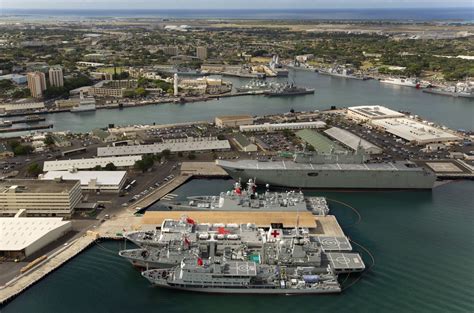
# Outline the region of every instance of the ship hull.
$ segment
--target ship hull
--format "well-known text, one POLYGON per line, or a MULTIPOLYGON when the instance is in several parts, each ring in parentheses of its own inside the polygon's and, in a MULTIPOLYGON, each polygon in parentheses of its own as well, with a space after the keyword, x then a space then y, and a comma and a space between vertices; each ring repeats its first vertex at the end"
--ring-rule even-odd
POLYGON ((315 90, 305 90, 307 91, 291 92, 273 93, 274 92, 265 93, 265 96, 270 97, 276 97, 291 96, 306 95, 315 93, 315 90))
POLYGON ((474 94, 463 93, 446 91, 433 89, 425 89, 427 90, 423 90, 423 92, 433 94, 445 96, 457 97, 462 98, 474 98, 474 94))
POLYGON ((334 287, 323 289, 304 289, 270 288, 261 288, 263 287, 255 288, 207 288, 185 287, 181 287, 159 282, 151 282, 156 287, 178 290, 183 291, 204 293, 217 294, 257 294, 288 295, 301 295, 316 294, 320 294, 341 293, 341 287, 334 287))
POLYGON ((142 269, 163 269, 170 268, 177 265, 176 263, 172 264, 172 263, 159 262, 153 261, 148 261, 132 258, 127 257, 125 256, 121 256, 123 257, 129 261, 133 266, 142 269))
POLYGON ((247 181, 245 180, 257 178, 257 182, 261 184, 269 184, 273 186, 314 189, 432 189, 436 178, 434 175, 430 175, 420 171, 409 171, 405 172, 393 171, 372 171, 350 170, 329 170, 311 171, 300 169, 289 169, 285 170, 277 169, 248 169, 236 168, 220 165, 233 179, 247 181))

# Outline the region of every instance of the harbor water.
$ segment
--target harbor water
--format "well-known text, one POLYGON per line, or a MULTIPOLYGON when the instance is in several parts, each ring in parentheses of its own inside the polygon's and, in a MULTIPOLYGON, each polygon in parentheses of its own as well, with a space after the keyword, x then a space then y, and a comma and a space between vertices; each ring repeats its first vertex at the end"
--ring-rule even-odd
MULTIPOLYGON (((281 82, 291 81, 301 86, 317 89, 315 94, 301 96, 285 97, 245 96, 220 98, 216 100, 183 104, 161 104, 119 109, 106 109, 90 112, 74 113, 66 112, 46 115, 45 123, 54 125, 54 130, 59 131, 88 132, 95 128, 106 128, 109 124, 122 125, 151 124, 164 124, 194 121, 212 121, 216 115, 226 115, 241 114, 262 115, 284 113, 292 109, 300 111, 328 110, 331 106, 342 107, 361 105, 384 105, 392 109, 410 112, 426 119, 454 129, 460 129, 473 130, 474 99, 458 98, 428 94, 414 88, 384 84, 375 80, 363 81, 321 75, 313 72, 298 70, 291 70, 289 78, 273 78, 281 82)), ((232 82, 235 87, 248 83, 249 79, 225 77, 224 79, 232 82)), ((19 133, 1 134, 7 136, 18 135, 19 133)))
MULTIPOLYGON (((362 255, 366 264, 370 269, 353 285, 338 295, 279 296, 210 295, 179 292, 151 287, 129 263, 118 256, 117 251, 124 246, 124 242, 103 242, 90 248, 31 288, 0 310, 2 313, 45 312, 111 312, 115 313, 126 312, 289 312, 421 312, 473 312, 474 282, 473 276, 474 260, 473 200, 474 181, 459 181, 440 186, 431 191, 353 192, 325 192, 307 191, 307 195, 322 195, 351 205, 359 212, 361 219, 350 209, 338 203, 329 201, 332 211, 336 215, 346 234, 353 240, 368 249, 375 259, 374 267, 368 254, 354 246, 362 255)), ((181 199, 186 195, 213 194, 230 189, 232 185, 232 180, 193 180, 173 192, 181 199)), ((358 278, 354 275, 346 280, 344 285, 348 286, 358 278)))

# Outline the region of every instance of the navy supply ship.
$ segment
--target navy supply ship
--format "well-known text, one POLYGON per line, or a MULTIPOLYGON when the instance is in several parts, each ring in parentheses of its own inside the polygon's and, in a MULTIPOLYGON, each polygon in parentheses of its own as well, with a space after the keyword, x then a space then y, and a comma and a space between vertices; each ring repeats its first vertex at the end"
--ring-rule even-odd
POLYGON ((403 161, 376 163, 368 162, 366 154, 360 148, 354 153, 347 152, 339 153, 322 154, 315 152, 308 153, 306 152, 296 153, 293 160, 289 161, 282 160, 278 161, 274 160, 267 161, 251 160, 228 161, 224 160, 216 160, 216 164, 223 168, 232 178, 245 180, 257 176, 260 182, 275 186, 297 188, 312 188, 317 189, 321 188, 336 189, 432 189, 437 176, 430 170, 422 168, 411 162, 403 161))
POLYGON ((222 233, 225 228, 224 237, 218 236, 219 240, 224 239, 227 241, 237 242, 237 240, 245 241, 247 245, 256 246, 261 246, 262 230, 256 227, 256 225, 251 223, 243 224, 212 224, 204 223, 198 224, 192 219, 184 216, 179 220, 165 219, 160 227, 156 227, 154 230, 136 231, 125 233, 124 237, 140 247, 159 247, 161 248, 168 247, 171 242, 182 242, 186 241, 189 243, 197 242, 199 240, 206 240, 210 238, 210 234, 217 233, 222 233))
POLYGON ((423 92, 433 94, 448 96, 464 98, 474 98, 474 91, 473 84, 470 82, 467 82, 463 83, 457 83, 457 84, 453 86, 442 87, 442 88, 438 87, 428 88, 424 90, 423 91, 423 92))
POLYGON ((253 79, 247 84, 240 87, 235 88, 239 92, 262 92, 269 91, 273 88, 275 88, 279 85, 276 83, 272 83, 267 81, 255 79, 253 79))
POLYGON ((266 231, 257 228, 252 224, 240 224, 240 231, 236 231, 236 225, 222 225, 196 224, 191 233, 182 233, 182 240, 162 241, 162 246, 150 245, 142 242, 141 248, 120 251, 119 255, 127 260, 135 267, 148 269, 159 268, 169 268, 177 265, 185 258, 196 257, 207 259, 217 259, 239 261, 253 261, 261 264, 295 266, 314 266, 316 271, 324 273, 328 267, 336 274, 343 273, 361 272, 366 268, 362 259, 358 253, 352 252, 352 247, 347 237, 334 237, 311 235, 308 229, 297 227, 289 229, 273 227, 266 231))
POLYGON ((151 282, 154 286, 181 290, 208 293, 275 294, 307 294, 330 293, 341 293, 341 288, 336 275, 328 271, 326 274, 317 274, 312 266, 291 267, 261 264, 247 261, 212 260, 208 263, 204 263, 201 259, 187 259, 182 261, 180 265, 170 269, 155 269, 142 272, 142 276, 151 282))
POLYGON ((332 76, 336 77, 352 79, 361 80, 368 80, 369 78, 365 76, 361 75, 354 74, 353 70, 338 66, 333 66, 333 67, 326 70, 319 70, 320 74, 332 76))
POLYGON ((293 83, 287 83, 283 85, 266 92, 264 94, 269 97, 284 96, 293 96, 310 94, 314 94, 315 90, 316 89, 304 88, 295 86, 293 83))
POLYGON ((204 211, 209 210, 222 211, 301 211, 299 212, 309 211, 315 215, 324 215, 328 214, 329 210, 325 197, 305 197, 301 191, 297 192, 293 191, 283 192, 270 192, 268 183, 264 193, 258 193, 256 190, 257 185, 253 179, 249 178, 244 190, 240 182, 235 182, 234 189, 226 192, 221 192, 219 196, 198 196, 188 197, 188 203, 162 201, 160 204, 170 210, 185 211, 204 211))
MULTIPOLYGON (((154 269, 141 272, 143 276, 156 286, 191 291, 217 293, 253 293, 286 294, 327 293, 341 291, 337 274, 342 273, 361 272, 366 268, 359 254, 326 252, 324 246, 329 250, 334 249, 335 242, 339 243, 338 238, 320 238, 312 241, 310 236, 302 232, 297 228, 290 230, 276 229, 270 228, 267 234, 266 241, 260 249, 246 249, 244 244, 235 250, 228 246, 220 256, 216 253, 220 244, 218 240, 212 240, 208 242, 208 246, 198 245, 201 252, 193 257, 183 257, 181 263, 169 269, 154 269)), ((343 240, 337 249, 341 250, 345 249, 343 240)), ((346 248, 351 245, 347 242, 346 248)))

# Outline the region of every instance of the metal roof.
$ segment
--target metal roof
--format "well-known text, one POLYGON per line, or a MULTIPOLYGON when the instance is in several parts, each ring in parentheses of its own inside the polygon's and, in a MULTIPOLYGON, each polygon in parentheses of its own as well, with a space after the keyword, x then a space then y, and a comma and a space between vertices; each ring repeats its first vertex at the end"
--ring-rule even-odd
POLYGON ((79 171, 75 172, 63 171, 49 171, 40 178, 46 180, 53 180, 56 178, 62 177, 63 180, 80 180, 81 184, 87 186, 91 180, 97 179, 97 185, 113 185, 118 186, 122 181, 126 175, 126 171, 79 171))
POLYGON ((44 171, 50 171, 54 170, 58 171, 63 170, 68 170, 72 168, 81 169, 89 169, 93 168, 98 165, 105 167, 108 163, 112 163, 118 167, 123 167, 134 166, 135 162, 142 159, 142 156, 138 155, 139 156, 131 156, 111 157, 93 158, 75 159, 67 160, 45 161, 43 168, 44 171))
POLYGON ((365 151, 372 153, 382 153, 382 149, 379 147, 360 137, 346 130, 337 127, 333 127, 324 131, 324 133, 335 139, 354 150, 358 150, 359 143, 365 151))
POLYGON ((70 221, 63 221, 62 218, 55 218, 51 217, 43 218, 28 217, 24 218, 18 217, 20 218, 0 218, 0 251, 19 251, 26 248, 52 231, 58 228, 71 223, 70 221))
POLYGON ((342 146, 331 140, 325 136, 313 130, 309 129, 305 129, 297 132, 296 131, 296 135, 304 141, 312 146, 320 153, 324 153, 328 154, 331 153, 332 148, 336 151, 347 151, 342 146))

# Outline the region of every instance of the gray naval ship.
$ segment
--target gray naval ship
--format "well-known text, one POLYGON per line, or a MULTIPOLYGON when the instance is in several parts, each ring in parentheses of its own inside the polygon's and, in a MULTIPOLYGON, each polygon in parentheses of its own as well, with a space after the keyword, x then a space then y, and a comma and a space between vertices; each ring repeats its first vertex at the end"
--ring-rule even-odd
POLYGON ((325 274, 316 275, 312 267, 306 266, 291 268, 245 261, 215 261, 204 264, 191 259, 182 261, 180 265, 171 269, 155 269, 142 272, 142 276, 149 280, 155 286, 174 289, 207 293, 221 293, 270 294, 302 294, 335 293, 342 292, 336 276, 329 272, 325 274))
POLYGON ((370 162, 361 147, 354 153, 348 152, 324 154, 313 152, 304 152, 296 153, 293 160, 242 160, 236 161, 216 160, 216 164, 223 168, 232 178, 245 180, 254 177, 258 177, 260 182, 277 186, 282 186, 296 188, 312 188, 317 189, 321 188, 338 189, 432 189, 437 176, 429 169, 418 167, 415 163, 398 161, 392 162, 370 162))
POLYGON ((234 184, 234 189, 226 192, 221 192, 219 196, 197 196, 187 197, 188 203, 165 201, 161 201, 160 204, 170 210, 193 211, 204 211, 208 210, 221 211, 291 211, 300 212, 309 211, 315 215, 326 215, 329 211, 325 197, 306 197, 301 191, 297 192, 293 191, 283 192, 273 192, 269 191, 269 184, 266 185, 266 191, 262 193, 257 193, 257 187, 256 180, 249 178, 245 190, 242 186, 240 180, 234 184))
POLYGON ((313 241, 296 227, 293 231, 289 230, 270 229, 261 247, 252 249, 242 248, 235 250, 229 247, 220 250, 225 253, 219 254, 217 248, 220 244, 218 240, 210 240, 206 246, 200 246, 201 252, 191 256, 183 254, 180 264, 165 268, 148 269, 141 274, 153 284, 160 287, 210 293, 250 293, 283 294, 336 293, 342 291, 338 279, 338 273, 347 273, 364 271, 365 266, 358 253, 341 253, 334 255, 325 252, 320 240, 313 241))

